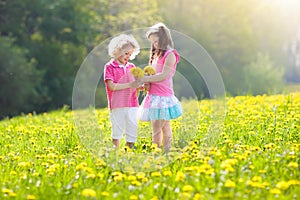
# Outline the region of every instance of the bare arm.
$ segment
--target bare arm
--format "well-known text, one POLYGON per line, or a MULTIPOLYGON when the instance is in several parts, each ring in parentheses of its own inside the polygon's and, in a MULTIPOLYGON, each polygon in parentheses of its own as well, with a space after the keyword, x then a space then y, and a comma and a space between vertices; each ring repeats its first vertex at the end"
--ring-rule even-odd
POLYGON ((165 80, 170 74, 172 71, 174 65, 176 61, 176 57, 175 57, 174 53, 171 53, 166 57, 162 72, 157 74, 145 77, 144 77, 140 80, 143 82, 157 82, 165 80))
POLYGON ((140 82, 136 81, 125 83, 115 83, 111 80, 107 80, 108 87, 109 89, 114 91, 117 90, 121 90, 131 88, 135 88, 139 87, 139 83, 140 82))

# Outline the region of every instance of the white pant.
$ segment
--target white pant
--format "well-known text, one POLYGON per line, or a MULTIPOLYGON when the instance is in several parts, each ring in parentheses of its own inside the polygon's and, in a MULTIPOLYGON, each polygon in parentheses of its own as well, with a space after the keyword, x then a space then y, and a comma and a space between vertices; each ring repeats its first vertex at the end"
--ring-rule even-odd
POLYGON ((110 114, 110 118, 112 126, 112 133, 111 135, 112 139, 121 139, 124 132, 125 130, 126 137, 126 141, 129 142, 134 142, 136 141, 138 125, 138 115, 137 117, 138 108, 136 107, 129 107, 131 108, 125 107, 127 108, 118 108, 111 110, 110 114))

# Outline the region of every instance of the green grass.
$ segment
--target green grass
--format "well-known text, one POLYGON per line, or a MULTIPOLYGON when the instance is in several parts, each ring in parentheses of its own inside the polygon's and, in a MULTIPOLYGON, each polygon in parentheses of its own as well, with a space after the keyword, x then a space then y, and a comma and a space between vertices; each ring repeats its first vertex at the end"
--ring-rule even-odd
POLYGON ((290 93, 293 92, 300 92, 300 84, 288 84, 286 87, 286 91, 290 93))
POLYGON ((287 199, 299 199, 300 189, 300 111, 300 93, 268 96, 244 96, 227 98, 225 103, 210 100, 196 101, 183 101, 184 115, 180 118, 172 121, 173 137, 173 147, 168 154, 151 144, 151 130, 148 123, 140 123, 138 141, 133 151, 124 146, 124 140, 119 150, 112 148, 110 137, 111 126, 107 109, 71 111, 63 110, 37 115, 27 115, 1 121, 0 126, 0 183, 1 187, 0 199, 136 199, 287 199))

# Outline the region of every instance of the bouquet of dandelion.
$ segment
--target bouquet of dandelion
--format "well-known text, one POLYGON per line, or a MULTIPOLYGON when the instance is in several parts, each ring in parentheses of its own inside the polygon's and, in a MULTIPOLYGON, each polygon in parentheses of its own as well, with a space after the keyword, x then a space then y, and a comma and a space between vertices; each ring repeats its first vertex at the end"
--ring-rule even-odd
POLYGON ((132 69, 131 67, 130 72, 136 79, 138 78, 142 78, 144 76, 144 72, 141 68, 137 67, 133 68, 132 69))
POLYGON ((151 66, 146 66, 144 69, 144 73, 149 76, 152 75, 154 75, 156 72, 155 68, 154 68, 151 66))
MULTIPOLYGON (((150 76, 156 74, 156 72, 155 68, 154 68, 151 66, 146 66, 144 69, 144 74, 148 76, 150 76)), ((147 92, 147 88, 148 87, 144 87, 144 92, 146 93, 147 92)), ((143 85, 145 86, 145 84, 147 84, 149 87, 149 83, 146 83, 143 85)))
MULTIPOLYGON (((130 72, 135 78, 135 79, 142 78, 144 76, 144 72, 141 68, 137 67, 133 68, 132 69, 131 67, 130 72)), ((140 89, 137 89, 137 95, 138 97, 140 93, 140 89)))
MULTIPOLYGON (((156 72, 155 68, 154 68, 151 66, 146 66, 143 71, 142 69, 138 67, 132 68, 131 67, 130 72, 136 79, 141 78, 145 75, 150 76, 150 75, 154 75, 156 72)), ((146 87, 144 87, 144 93, 148 92, 147 91, 146 87)), ((138 97, 140 92, 138 88, 137 92, 138 90, 138 97)), ((150 83, 145 83, 148 84, 150 83)))

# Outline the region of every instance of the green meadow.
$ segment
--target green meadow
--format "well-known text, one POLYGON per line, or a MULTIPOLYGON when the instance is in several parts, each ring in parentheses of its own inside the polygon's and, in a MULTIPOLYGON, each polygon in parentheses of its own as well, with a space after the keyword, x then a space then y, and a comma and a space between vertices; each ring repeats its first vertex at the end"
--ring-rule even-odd
POLYGON ((111 126, 109 120, 109 114, 107 109, 83 110, 73 111, 67 108, 37 115, 32 113, 0 121, 0 187, 0 199, 128 199, 132 200, 145 199, 157 200, 168 199, 283 199, 300 199, 300 93, 292 93, 283 95, 242 96, 230 97, 222 100, 183 100, 184 115, 172 122, 173 136, 173 147, 169 152, 165 152, 151 144, 151 129, 149 123, 140 122, 138 140, 133 150, 124 146, 124 141, 119 149, 112 148, 110 138, 111 126), (91 119, 88 113, 93 113, 95 117, 91 119))

